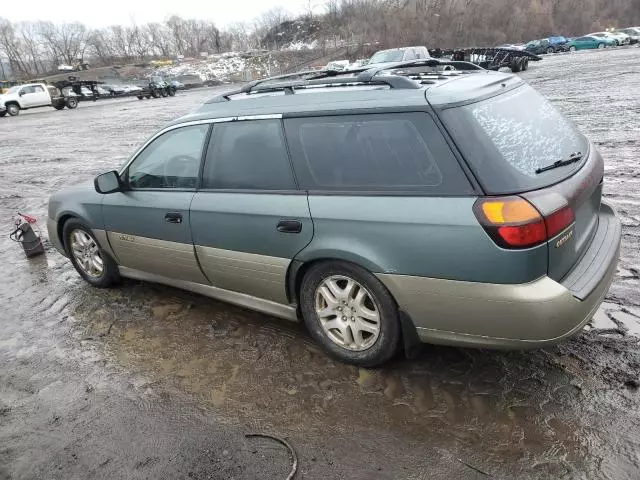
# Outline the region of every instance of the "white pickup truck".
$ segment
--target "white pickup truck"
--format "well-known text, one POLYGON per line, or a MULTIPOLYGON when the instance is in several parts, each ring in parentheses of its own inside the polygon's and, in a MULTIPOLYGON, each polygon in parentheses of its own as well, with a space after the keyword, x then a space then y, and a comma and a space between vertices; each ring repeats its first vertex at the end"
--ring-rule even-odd
POLYGON ((63 95, 57 87, 40 83, 32 83, 12 87, 4 94, 0 95, 0 117, 5 116, 7 113, 12 116, 18 115, 21 110, 49 106, 61 111, 65 106, 70 109, 76 108, 78 104, 78 97, 70 95, 68 96, 63 95))

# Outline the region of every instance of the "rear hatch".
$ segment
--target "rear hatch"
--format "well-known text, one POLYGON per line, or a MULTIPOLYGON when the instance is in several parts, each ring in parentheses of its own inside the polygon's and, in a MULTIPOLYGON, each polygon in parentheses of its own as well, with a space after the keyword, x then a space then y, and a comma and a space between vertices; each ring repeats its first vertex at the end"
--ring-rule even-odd
POLYGON ((586 138, 543 97, 528 85, 522 85, 497 96, 443 110, 440 115, 488 196, 518 195, 531 203, 547 221, 547 230, 551 232, 549 221, 564 217, 561 229, 554 229, 548 240, 548 275, 559 282, 583 255, 597 229, 604 171, 602 158, 586 138), (574 161, 547 169, 556 162, 570 160, 574 161), (563 215, 552 215, 559 212, 563 215))

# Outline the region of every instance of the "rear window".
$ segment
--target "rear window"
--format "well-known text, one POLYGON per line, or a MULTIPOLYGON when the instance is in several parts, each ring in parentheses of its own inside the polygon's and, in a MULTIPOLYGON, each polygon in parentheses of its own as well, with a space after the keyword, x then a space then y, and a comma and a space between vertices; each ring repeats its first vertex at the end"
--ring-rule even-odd
POLYGON ((495 194, 511 193, 542 188, 563 180, 579 169, 588 154, 588 142, 572 123, 561 115, 544 97, 528 86, 524 85, 510 92, 475 103, 445 110, 442 115, 444 122, 487 192, 495 194), (537 169, 568 158, 577 151, 583 154, 582 161, 537 174, 537 169))
POLYGON ((350 115, 289 119, 285 121, 286 133, 299 182, 302 187, 311 190, 364 191, 417 191, 438 194, 467 194, 472 192, 471 186, 457 161, 432 118, 427 113, 400 113, 394 114, 350 115))

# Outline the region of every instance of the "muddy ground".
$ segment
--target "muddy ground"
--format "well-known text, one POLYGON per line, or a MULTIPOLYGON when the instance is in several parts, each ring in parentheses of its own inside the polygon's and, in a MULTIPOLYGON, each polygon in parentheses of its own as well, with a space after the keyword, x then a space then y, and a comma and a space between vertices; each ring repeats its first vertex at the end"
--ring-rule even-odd
MULTIPOLYGON (((594 478, 629 479, 640 477, 640 344, 640 218, 640 47, 551 56, 521 75, 549 98, 596 142, 606 161, 605 198, 617 208, 624 225, 620 267, 607 300, 590 329, 558 347, 530 352, 497 352, 426 346, 414 360, 398 360, 378 370, 361 370, 330 360, 315 347, 302 327, 163 286, 130 281, 113 290, 96 290, 83 283, 68 262, 50 247, 43 257, 26 261, 19 246, 2 236, 0 243, 0 479, 285 479, 291 465, 286 449, 272 440, 244 438, 246 433, 261 432, 286 437, 298 452, 299 478, 318 479, 594 478)), ((0 120, 0 217, 8 234, 15 211, 36 214, 44 223, 49 193, 119 166, 142 140, 167 121, 191 110, 215 91, 198 90, 159 100, 126 99, 83 104, 75 111, 36 110, 0 120)))

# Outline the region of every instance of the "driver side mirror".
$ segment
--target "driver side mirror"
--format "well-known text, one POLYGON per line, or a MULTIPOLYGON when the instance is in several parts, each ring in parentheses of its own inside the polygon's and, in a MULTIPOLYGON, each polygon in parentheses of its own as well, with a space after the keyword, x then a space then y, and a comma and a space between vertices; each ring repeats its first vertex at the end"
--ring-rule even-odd
POLYGON ((18 94, 19 94, 20 97, 24 95, 25 95, 25 91, 24 90, 20 90, 18 94))
POLYGON ((99 193, 104 194, 108 194, 123 191, 122 181, 119 176, 117 171, 113 171, 107 172, 99 175, 95 178, 94 183, 95 190, 99 193))

